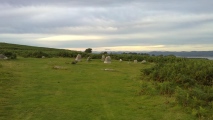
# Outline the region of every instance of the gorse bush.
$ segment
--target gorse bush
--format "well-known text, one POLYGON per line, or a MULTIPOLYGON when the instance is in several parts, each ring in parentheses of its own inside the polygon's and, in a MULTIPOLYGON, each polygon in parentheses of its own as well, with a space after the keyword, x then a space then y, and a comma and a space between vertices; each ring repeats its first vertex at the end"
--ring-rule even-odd
POLYGON ((172 61, 165 62, 165 58, 163 61, 161 58, 161 61, 156 63, 153 67, 141 70, 142 74, 147 76, 146 80, 147 79, 152 81, 155 82, 154 86, 156 90, 157 90, 159 94, 168 95, 172 96, 173 94, 175 97, 177 102, 183 106, 186 107, 190 108, 192 112, 200 118, 202 117, 207 118, 212 118, 213 116, 211 114, 213 107, 213 87, 212 89, 213 81, 213 61, 209 60, 197 60, 193 59, 175 60, 172 59, 172 61))
POLYGON ((4 51, 3 54, 9 59, 16 59, 17 57, 15 53, 8 51, 4 51))
POLYGON ((151 68, 146 69, 142 70, 142 73, 149 76, 150 79, 160 82, 168 81, 176 83, 182 86, 183 85, 190 87, 196 83, 201 85, 205 85, 209 86, 213 85, 213 61, 207 60, 188 60, 183 62, 165 63, 156 63, 156 65, 151 68))
POLYGON ((47 56, 49 55, 41 51, 36 51, 32 53, 31 56, 37 58, 41 58, 43 56, 47 56))
POLYGON ((192 114, 193 114, 200 118, 212 119, 213 118, 212 114, 213 110, 212 111, 213 107, 213 89, 210 87, 208 86, 204 88, 195 87, 189 90, 178 87, 176 87, 175 96, 177 102, 181 105, 190 109, 192 114))
POLYGON ((211 107, 211 108, 213 107, 211 101, 212 103, 213 97, 213 89, 209 87, 202 88, 200 87, 195 87, 190 90, 184 89, 181 88, 177 86, 176 89, 176 93, 175 95, 178 102, 184 106, 189 106, 195 108, 199 108, 200 106, 211 107))
POLYGON ((175 84, 174 84, 171 82, 161 82, 163 83, 156 84, 156 89, 157 89, 159 93, 165 95, 163 94, 172 95, 175 91, 175 84))

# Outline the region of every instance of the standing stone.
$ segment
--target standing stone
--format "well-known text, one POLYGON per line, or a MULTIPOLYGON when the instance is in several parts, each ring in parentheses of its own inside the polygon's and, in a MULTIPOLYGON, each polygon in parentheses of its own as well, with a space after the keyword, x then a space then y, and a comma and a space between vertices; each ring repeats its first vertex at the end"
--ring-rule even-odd
POLYGON ((81 56, 82 55, 78 54, 75 60, 75 61, 79 61, 77 62, 81 61, 81 56))
POLYGON ((134 59, 134 63, 137 63, 139 61, 135 60, 134 59))
POLYGON ((102 55, 102 57, 101 61, 105 61, 105 55, 102 55))
POLYGON ((144 60, 140 63, 146 63, 146 60, 144 60))
POLYGON ((0 55, 0 59, 8 59, 5 55, 1 54, 0 55))
POLYGON ((90 55, 87 59, 87 61, 88 63, 91 59, 90 55))
POLYGON ((111 57, 109 56, 108 55, 105 59, 104 63, 111 63, 111 57))

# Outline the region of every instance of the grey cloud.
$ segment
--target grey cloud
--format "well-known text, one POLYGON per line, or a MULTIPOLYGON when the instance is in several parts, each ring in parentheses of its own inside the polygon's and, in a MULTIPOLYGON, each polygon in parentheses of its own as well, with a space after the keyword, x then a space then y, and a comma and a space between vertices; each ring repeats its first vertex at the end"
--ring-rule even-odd
MULTIPOLYGON (((69 31, 57 31, 57 30, 69 27, 76 28, 88 27, 97 28, 113 27, 118 28, 118 32, 126 31, 129 32, 133 31, 140 30, 144 31, 150 28, 152 28, 151 24, 155 24, 155 30, 157 30, 156 26, 160 26, 158 25, 163 23, 158 23, 157 17, 155 21, 149 22, 144 21, 140 22, 141 19, 152 19, 152 16, 156 16, 156 15, 160 16, 160 14, 166 14, 162 12, 158 13, 153 13, 150 17, 150 13, 146 11, 142 11, 142 10, 138 8, 134 9, 132 7, 128 8, 121 8, 105 9, 107 8, 93 9, 87 8, 83 9, 55 8, 56 7, 45 8, 41 7, 35 8, 37 7, 29 7, 24 10, 26 8, 20 8, 23 10, 19 10, 15 13, 16 9, 12 10, 4 10, 4 12, 0 12, 0 16, 3 18, 0 21, 0 26, 3 27, 14 28, 12 29, 8 29, 4 32, 11 32, 15 31, 19 33, 27 32, 32 33, 51 33, 55 31, 60 32, 69 33, 69 31), (32 11, 30 12, 24 12, 26 11, 32 11), (40 8, 41 10, 36 11, 40 8)), ((100 32, 98 28, 96 32, 100 32)), ((0 33, 4 33, 3 29, 0 33)), ((192 20, 192 24, 195 21, 195 20, 192 20)), ((70 31, 71 34, 74 31, 70 31)), ((163 28, 161 24, 161 29, 163 28)), ((169 23, 165 23, 168 25, 169 23)))
POLYGON ((7 5, 18 6, 39 6, 43 5, 44 6, 53 5, 58 6, 77 7, 89 7, 87 6, 96 7, 116 7, 125 5, 126 6, 132 6, 130 5, 141 7, 149 8, 157 10, 161 9, 166 10, 176 10, 194 11, 196 12, 212 10, 212 5, 213 1, 211 0, 203 0, 205 1, 197 0, 177 0, 179 1, 164 0, 158 1, 160 0, 130 0, 132 1, 126 0, 81 0, 1 0, 1 4, 7 5))
MULTIPOLYGON (((130 0, 132 1, 126 0, 71 0, 0 0, 0 34, 5 34, 13 33, 24 34, 28 33, 37 34, 46 34, 59 35, 63 34, 74 35, 86 35, 84 34, 102 36, 118 35, 145 34, 156 36, 158 38, 140 39, 139 38, 133 39, 129 38, 123 39, 113 39, 115 38, 99 41, 74 41, 54 42, 53 46, 76 47, 87 47, 87 45, 91 45, 91 47, 122 46, 129 45, 151 45, 168 44, 170 45, 175 44, 179 45, 184 44, 200 44, 205 43, 213 44, 212 38, 213 38, 212 34, 213 30, 209 30, 213 25, 213 0, 207 0, 203 1, 199 0, 181 0, 177 1, 165 0, 130 0)), ((32 42, 37 45, 49 45, 45 42, 36 41, 32 42)), ((8 37, 7 40, 12 42, 17 41, 8 37)), ((26 42, 27 38, 18 40, 26 42)), ((0 41, 5 41, 1 37, 0 41)))

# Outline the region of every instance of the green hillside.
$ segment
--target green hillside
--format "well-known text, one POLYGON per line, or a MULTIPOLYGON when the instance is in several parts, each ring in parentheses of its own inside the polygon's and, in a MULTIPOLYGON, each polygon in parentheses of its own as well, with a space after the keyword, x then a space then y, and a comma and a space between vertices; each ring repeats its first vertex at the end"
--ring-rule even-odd
POLYGON ((49 48, 43 47, 39 47, 23 45, 14 44, 6 43, 0 43, 0 53, 10 52, 14 53, 19 56, 26 57, 30 57, 41 58, 42 56, 49 57, 73 57, 77 55, 77 54, 82 52, 77 51, 61 49, 49 48))
POLYGON ((0 50, 16 50, 14 51, 19 50, 33 50, 48 51, 57 51, 62 49, 49 48, 43 47, 39 47, 24 45, 14 44, 8 43, 4 43, 0 42, 0 50))

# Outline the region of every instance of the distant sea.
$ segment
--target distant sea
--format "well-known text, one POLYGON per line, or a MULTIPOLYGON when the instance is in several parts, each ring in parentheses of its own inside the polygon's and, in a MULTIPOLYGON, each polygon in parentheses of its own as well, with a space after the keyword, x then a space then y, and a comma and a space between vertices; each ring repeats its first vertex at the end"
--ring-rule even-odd
POLYGON ((213 60, 213 57, 185 57, 188 58, 205 58, 211 60, 213 60))

